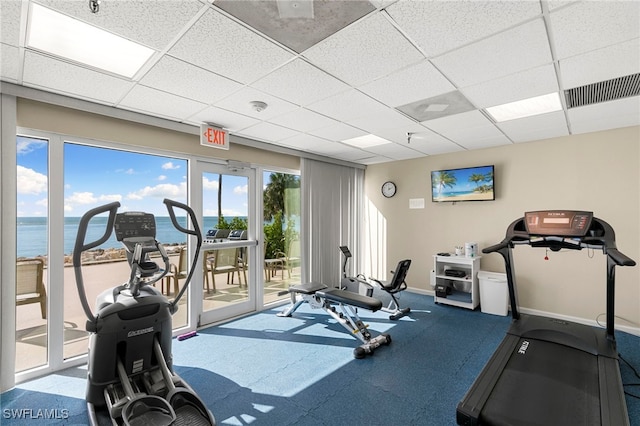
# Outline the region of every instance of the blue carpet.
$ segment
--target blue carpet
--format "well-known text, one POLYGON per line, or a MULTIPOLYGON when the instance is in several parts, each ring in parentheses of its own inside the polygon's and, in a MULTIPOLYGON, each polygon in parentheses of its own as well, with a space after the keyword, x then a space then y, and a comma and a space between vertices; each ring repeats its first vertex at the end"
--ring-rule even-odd
MULTIPOLYGON (((322 310, 314 310, 305 304, 290 319, 275 316, 280 309, 269 310, 199 331, 196 337, 172 344, 175 371, 196 390, 214 414, 219 425, 455 425, 455 407, 502 339, 511 319, 447 306, 435 305, 432 297, 406 293, 401 296, 403 306, 411 306, 412 314, 397 321, 389 321, 384 313, 359 312, 374 334, 388 332, 393 339, 391 345, 379 348, 374 355, 361 360, 353 359, 353 349, 360 343, 322 310)), ((84 398, 86 367, 70 369, 22 384, 1 395, 2 424, 60 424, 79 425, 87 422, 84 398)), ((640 369, 640 338, 619 331, 617 335, 619 351, 636 369, 640 369)), ((640 425, 640 400, 627 397, 631 425, 640 425)), ((621 362, 623 383, 639 383, 629 366, 621 362)), ((639 387, 628 387, 628 391, 639 393, 639 387)))

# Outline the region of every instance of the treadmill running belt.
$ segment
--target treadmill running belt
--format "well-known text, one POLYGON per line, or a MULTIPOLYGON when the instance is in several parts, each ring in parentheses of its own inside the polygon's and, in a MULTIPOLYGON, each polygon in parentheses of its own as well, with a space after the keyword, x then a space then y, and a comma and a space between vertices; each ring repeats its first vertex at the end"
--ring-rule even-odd
POLYGON ((600 408, 598 375, 593 373, 598 371, 598 357, 588 353, 557 344, 539 340, 521 338, 491 394, 481 415, 481 423, 495 425, 579 425, 600 423, 600 408))

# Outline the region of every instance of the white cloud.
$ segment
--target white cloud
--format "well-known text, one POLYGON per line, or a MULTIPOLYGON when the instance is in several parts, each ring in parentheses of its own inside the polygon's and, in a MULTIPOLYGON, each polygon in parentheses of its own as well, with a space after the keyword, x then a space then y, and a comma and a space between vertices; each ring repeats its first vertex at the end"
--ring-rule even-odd
POLYGON ((162 169, 167 170, 172 170, 179 169, 180 167, 180 165, 175 165, 171 162, 167 162, 162 165, 162 169))
POLYGON ((160 181, 163 181, 167 179, 167 176, 163 175, 161 175, 156 178, 160 181))
POLYGON ((203 177, 203 189, 206 190, 218 190, 219 183, 217 179, 215 180, 210 180, 206 177, 203 177))
POLYGON ((99 205, 121 200, 122 196, 119 194, 105 194, 97 196, 90 192, 75 192, 65 199, 65 204, 64 209, 66 212, 70 212, 74 211, 74 208, 80 206, 85 206, 93 204, 99 205))
POLYGON ((178 185, 172 184, 161 184, 151 187, 152 186, 147 186, 137 191, 127 194, 126 198, 133 200, 140 200, 147 197, 160 198, 186 198, 186 183, 184 182, 178 185))
POLYGON ((92 192, 75 192, 64 200, 66 204, 79 205, 84 205, 93 203, 97 202, 97 199, 92 192))
POLYGON ((246 194, 248 191, 248 185, 244 185, 242 186, 238 186, 234 187, 233 192, 236 194, 246 194))
POLYGON ((25 167, 18 165, 17 168, 17 190, 18 194, 24 194, 37 195, 47 191, 47 176, 25 167))
POLYGON ((18 155, 25 154, 35 151, 35 150, 47 145, 48 141, 44 140, 34 139, 29 139, 18 137, 16 148, 18 155))

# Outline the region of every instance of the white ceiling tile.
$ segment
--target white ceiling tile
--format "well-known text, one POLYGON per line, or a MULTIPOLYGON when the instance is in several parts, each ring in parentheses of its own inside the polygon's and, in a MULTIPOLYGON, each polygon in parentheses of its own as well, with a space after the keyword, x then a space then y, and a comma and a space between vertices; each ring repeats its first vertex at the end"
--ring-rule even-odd
POLYGON ((221 99, 243 87, 241 84, 172 57, 165 55, 140 81, 141 84, 209 104, 221 99), (180 75, 180 79, 175 77, 180 75))
POLYGON ((39 87, 53 92, 67 94, 86 99, 96 100, 102 103, 112 104, 118 101, 131 87, 131 83, 127 80, 108 75, 38 54, 26 50, 24 62, 23 80, 26 85, 39 87))
POLYGON ((373 114, 353 120, 347 120, 347 123, 355 127, 374 133, 388 129, 406 129, 405 132, 409 130, 412 126, 419 126, 419 124, 394 110, 390 110, 388 111, 383 111, 378 114, 373 114))
POLYGON ((247 137, 263 141, 279 141, 299 134, 298 131, 287 128, 266 122, 263 122, 236 132, 236 134, 247 137))
POLYGON ((356 90, 353 89, 346 92, 341 93, 311 104, 307 106, 307 108, 344 122, 351 120, 376 114, 383 114, 388 111, 392 111, 388 107, 356 90))
POLYGON ((204 123, 214 123, 232 132, 238 131, 258 123, 260 122, 258 119, 219 108, 215 107, 206 107, 208 108, 198 112, 184 121, 197 125, 204 123))
POLYGON ((325 98, 337 93, 348 90, 349 86, 339 80, 320 70, 302 59, 297 59, 290 62, 263 78, 252 84, 251 86, 257 89, 276 96, 302 106, 325 98))
POLYGON ((423 59, 423 55, 380 14, 376 14, 359 21, 331 36, 304 52, 304 56, 324 70, 346 82, 353 85, 359 85, 390 73, 423 59))
POLYGON ((640 125, 640 96, 636 96, 618 100, 576 108, 569 109, 568 114, 572 134, 584 133, 640 125))
POLYGON ((262 120, 267 120, 298 108, 297 106, 293 104, 273 96, 249 87, 245 87, 231 96, 215 103, 214 106, 233 111, 262 120), (267 108, 259 112, 254 110, 249 102, 260 101, 267 103, 267 108))
POLYGON ((484 147, 510 143, 507 137, 488 119, 483 114, 478 111, 470 111, 468 112, 423 122, 423 125, 456 143, 466 148, 480 148, 484 147))
POLYGON ((154 89, 138 85, 131 90, 123 99, 119 104, 120 107, 140 112, 159 116, 178 121, 181 121, 191 116, 200 110, 204 109, 206 105, 202 103, 194 101, 154 89))
POLYGON ((411 148, 428 155, 435 155, 456 152, 465 150, 459 145, 435 133, 425 130, 425 132, 413 135, 409 144, 408 144, 411 148))
POLYGON ((14 46, 18 46, 19 42, 22 2, 15 0, 8 1, 0 1, 0 42, 14 46))
POLYGON ((42 4, 81 20, 89 24, 102 28, 159 50, 166 48, 169 42, 177 36, 205 5, 197 0, 149 1, 114 1, 110 0, 101 2, 99 13, 91 13, 87 1, 37 0, 42 4))
POLYGON ((376 98, 390 106, 395 107, 456 90, 455 87, 431 64, 426 60, 371 82, 359 87, 360 90, 376 98))
POLYGON ((336 121, 335 123, 329 126, 320 128, 307 132, 307 133, 326 139, 334 141, 340 141, 357 137, 367 134, 368 133, 360 129, 355 128, 346 124, 336 121))
POLYGON ((640 72, 640 37, 632 40, 561 60, 559 61, 563 88, 568 89, 640 72))
POLYGON ((413 158, 416 158, 423 155, 423 154, 409 147, 405 144, 403 145, 395 143, 390 143, 366 148, 366 151, 370 152, 377 155, 381 155, 395 160, 401 160, 413 158))
POLYGON ((422 49, 430 57, 437 55, 506 29, 517 24, 541 14, 540 3, 531 1, 400 1, 386 8, 390 15, 422 49))
POLYGON ((566 136, 569 134, 564 112, 562 110, 550 113, 503 122, 495 124, 514 142, 523 142, 547 139, 555 137, 566 136))
POLYGON ((335 124, 337 121, 304 108, 299 108, 273 118, 270 122, 300 131, 305 132, 329 126, 335 124))
POLYGON ((403 125, 399 127, 385 128, 380 128, 371 133, 384 139, 401 144, 406 143, 408 138, 408 133, 417 134, 422 134, 426 132, 433 133, 420 124, 413 121, 410 125, 403 125))
POLYGON ((19 50, 17 47, 6 44, 0 44, 0 77, 4 80, 10 80, 14 82, 18 80, 20 67, 19 64, 19 50))
POLYGON ((174 46, 169 52, 172 55, 216 73, 243 83, 248 83, 252 82, 293 58, 292 54, 242 25, 228 18, 218 11, 210 9, 198 20, 174 46))
POLYGON ((387 157, 378 155, 370 154, 372 156, 362 159, 358 160, 358 163, 365 165, 368 165, 379 164, 391 161, 391 159, 387 157))
POLYGON ((554 65, 548 64, 542 66, 478 84, 459 89, 477 108, 485 108, 537 96, 559 91, 554 65))
POLYGON ((469 150, 481 149, 494 147, 499 146, 513 144, 506 136, 501 133, 496 133, 491 135, 487 135, 477 134, 472 136, 468 135, 467 137, 459 137, 456 142, 461 145, 465 148, 469 150))
POLYGON ((433 63, 460 88, 469 86, 546 64, 551 63, 552 59, 543 19, 537 19, 478 42, 459 49, 434 59, 433 63))
POLYGON ((299 150, 318 153, 324 150, 325 152, 335 146, 338 142, 331 141, 311 135, 301 133, 299 134, 280 141, 284 145, 299 150))
POLYGON ((550 19, 557 59, 563 59, 617 43, 640 37, 640 1, 587 1, 585 2, 578 2, 568 7, 551 12, 550 19))

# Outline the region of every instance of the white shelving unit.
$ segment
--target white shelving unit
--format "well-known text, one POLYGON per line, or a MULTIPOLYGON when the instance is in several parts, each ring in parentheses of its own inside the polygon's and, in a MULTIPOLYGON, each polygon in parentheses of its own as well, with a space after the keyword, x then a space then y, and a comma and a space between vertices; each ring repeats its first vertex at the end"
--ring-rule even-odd
POLYGON ((451 294, 447 294, 446 297, 439 297, 434 293, 434 299, 435 303, 447 304, 473 310, 478 306, 480 301, 478 279, 477 274, 480 268, 480 257, 450 256, 446 256, 434 255, 434 285, 443 284, 451 286, 451 294), (451 270, 464 271, 465 275, 462 277, 458 277, 446 275, 446 271, 451 270))

